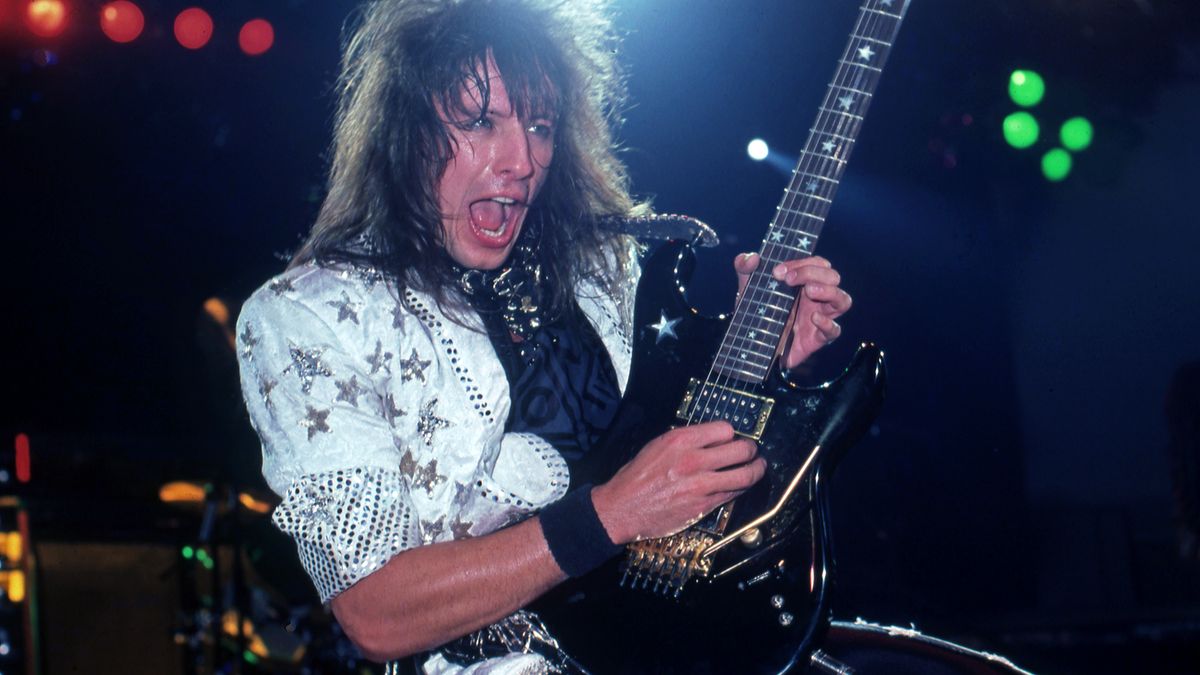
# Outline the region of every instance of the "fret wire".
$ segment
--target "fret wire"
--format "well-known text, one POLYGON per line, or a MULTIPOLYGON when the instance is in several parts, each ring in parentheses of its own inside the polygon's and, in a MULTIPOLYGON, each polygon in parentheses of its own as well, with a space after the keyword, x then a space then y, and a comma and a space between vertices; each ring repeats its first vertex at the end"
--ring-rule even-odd
POLYGON ((898 19, 901 18, 900 15, 866 7, 862 7, 862 11, 866 12, 870 12, 890 17, 894 19, 898 19))
POLYGON ((747 345, 739 348, 731 345, 726 345, 719 350, 716 358, 728 361, 736 361, 750 367, 769 367, 770 363, 775 357, 776 346, 761 343, 754 346, 747 345))
POLYGON ((773 354, 768 355, 760 353, 751 349, 731 347, 724 353, 727 359, 739 361, 746 365, 754 367, 763 367, 770 364, 759 364, 753 359, 769 361, 774 358, 773 354))
POLYGON ((856 138, 848 136, 844 136, 833 132, 814 129, 810 133, 837 138, 840 140, 851 143, 856 142, 856 138))
POLYGON ((763 373, 756 373, 736 368, 730 368, 726 366, 716 366, 716 369, 726 375, 731 375, 734 373, 739 373, 750 377, 760 381, 768 374, 765 368, 763 373))
POLYGON ((831 203, 832 199, 821 196, 814 192, 802 192, 790 189, 787 190, 801 199, 814 199, 826 203, 831 203))
POLYGON ((736 340, 741 340, 747 342, 754 342, 754 344, 769 348, 774 351, 775 345, 770 344, 770 342, 764 342, 761 340, 756 340, 752 337, 744 335, 739 335, 736 340))
POLYGON ((828 108, 821 106, 820 109, 825 112, 830 113, 841 115, 855 119, 860 121, 865 118, 861 115, 860 115, 828 108))
POLYGON ((892 45, 892 44, 883 40, 862 35, 854 35, 853 37, 858 39, 867 41, 883 45, 889 49, 892 45))
POLYGON ((873 97, 873 93, 852 87, 834 84, 830 82, 829 88, 837 89, 845 91, 850 91, 867 96, 868 97, 873 97))
POLYGON ((802 175, 817 179, 834 183, 835 185, 839 184, 839 180, 822 175, 816 174, 808 172, 802 171, 798 170, 793 171, 794 174, 802 175))
POLYGON ((821 216, 800 210, 783 207, 779 207, 780 211, 797 215, 813 219, 824 222, 825 218, 821 216))
POLYGON ((882 69, 877 67, 871 66, 867 64, 861 63, 857 63, 853 61, 847 61, 843 59, 839 59, 839 63, 846 65, 858 67, 872 71, 877 73, 881 73, 882 69))

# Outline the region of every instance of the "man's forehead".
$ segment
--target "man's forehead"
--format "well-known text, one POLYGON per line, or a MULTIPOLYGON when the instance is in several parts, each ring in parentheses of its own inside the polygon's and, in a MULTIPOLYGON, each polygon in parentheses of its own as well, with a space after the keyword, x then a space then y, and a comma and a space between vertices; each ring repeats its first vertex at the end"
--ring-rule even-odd
POLYGON ((543 86, 538 87, 522 78, 510 83, 495 61, 490 52, 486 61, 477 61, 473 69, 464 75, 455 90, 451 91, 448 103, 462 111, 475 114, 487 111, 503 115, 518 113, 528 116, 553 116, 557 113, 556 94, 557 88, 545 73, 531 73, 543 86))

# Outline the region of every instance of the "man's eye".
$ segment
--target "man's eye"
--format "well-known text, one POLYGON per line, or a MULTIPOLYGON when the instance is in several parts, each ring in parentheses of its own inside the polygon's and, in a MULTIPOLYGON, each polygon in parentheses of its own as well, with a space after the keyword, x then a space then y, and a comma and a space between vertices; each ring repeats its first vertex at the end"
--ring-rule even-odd
POLYGON ((488 129, 493 127, 491 120, 484 116, 471 121, 466 126, 466 128, 471 130, 488 129))
POLYGON ((551 137, 554 131, 553 127, 550 123, 539 122, 530 125, 526 130, 530 133, 542 137, 551 137))

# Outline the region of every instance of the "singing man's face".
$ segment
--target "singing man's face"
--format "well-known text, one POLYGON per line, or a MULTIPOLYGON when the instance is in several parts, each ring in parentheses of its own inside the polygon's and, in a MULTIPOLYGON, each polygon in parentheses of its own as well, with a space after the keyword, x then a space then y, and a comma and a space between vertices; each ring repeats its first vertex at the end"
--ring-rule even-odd
MULTIPOLYGON (((453 155, 440 178, 438 195, 445 246, 451 257, 465 268, 494 269, 506 262, 521 230, 529 209, 544 183, 554 154, 554 120, 547 116, 522 119, 517 116, 496 64, 489 58, 487 70, 490 93, 486 113, 481 115, 483 104, 481 93, 470 85, 462 92, 464 108, 475 116, 465 119, 444 119, 452 139, 453 155)), ((442 114, 445 118, 458 113, 442 114)))

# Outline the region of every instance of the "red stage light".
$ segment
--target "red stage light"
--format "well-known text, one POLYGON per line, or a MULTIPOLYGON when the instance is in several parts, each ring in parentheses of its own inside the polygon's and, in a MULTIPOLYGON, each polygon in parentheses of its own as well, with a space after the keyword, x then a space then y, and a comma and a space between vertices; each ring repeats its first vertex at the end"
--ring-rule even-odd
POLYGON ((64 29, 66 22, 66 8, 62 0, 34 0, 27 5, 26 14, 26 21, 31 32, 42 37, 53 37, 59 35, 64 29))
POLYGON ((14 446, 15 454, 15 467, 18 480, 23 483, 29 482, 31 477, 30 446, 30 440, 28 435, 24 433, 18 433, 15 438, 14 446))
POLYGON ((102 31, 112 40, 119 43, 127 43, 132 41, 140 35, 144 27, 144 17, 142 11, 134 3, 127 0, 116 0, 103 6, 100 13, 100 22, 102 31))
POLYGON ((194 7, 183 10, 177 16, 174 23, 174 31, 177 41, 184 47, 190 49, 200 49, 208 43, 212 36, 213 24, 211 17, 202 9, 194 7))
POLYGON ((269 50, 273 44, 274 38, 273 26, 266 19, 252 19, 243 25, 238 36, 239 46, 244 53, 250 56, 258 56, 269 50))

